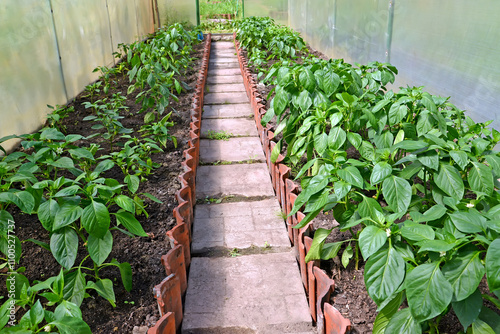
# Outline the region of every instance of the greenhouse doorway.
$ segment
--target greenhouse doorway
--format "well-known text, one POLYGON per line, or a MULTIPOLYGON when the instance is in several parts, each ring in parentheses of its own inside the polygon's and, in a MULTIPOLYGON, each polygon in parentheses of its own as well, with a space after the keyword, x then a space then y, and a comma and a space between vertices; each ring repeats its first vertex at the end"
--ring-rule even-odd
POLYGON ((201 25, 209 31, 222 31, 227 30, 229 24, 232 20, 242 18, 244 17, 244 0, 195 0, 196 2, 198 24, 201 25))

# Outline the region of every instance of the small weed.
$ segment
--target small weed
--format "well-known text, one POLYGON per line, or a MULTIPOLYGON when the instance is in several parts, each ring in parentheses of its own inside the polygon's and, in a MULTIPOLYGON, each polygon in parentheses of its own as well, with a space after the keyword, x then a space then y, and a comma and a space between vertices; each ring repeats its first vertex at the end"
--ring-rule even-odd
POLYGON ((237 248, 233 248, 233 249, 229 251, 229 255, 232 257, 242 256, 240 255, 242 254, 240 254, 238 249, 237 248))
POLYGON ((249 165, 250 164, 253 163, 257 160, 257 156, 256 154, 251 156, 250 156, 248 160, 249 165))
POLYGON ((229 196, 227 196, 219 198, 212 198, 207 196, 204 200, 205 203, 208 204, 213 203, 218 204, 222 203, 222 201, 235 197, 232 195, 229 196))
POLYGON ((234 134, 224 131, 226 130, 219 131, 209 130, 206 134, 207 138, 210 139, 217 140, 221 140, 228 141, 233 135, 234 134))
POLYGON ((265 240, 264 247, 265 248, 271 248, 270 244, 266 241, 265 240))
POLYGON ((124 301, 125 305, 126 304, 134 305, 136 303, 133 301, 124 301))
POLYGON ((287 216, 288 215, 284 212, 282 211, 278 211, 274 213, 276 214, 275 215, 279 218, 284 219, 282 220, 286 220, 287 216))
POLYGON ((220 204, 222 202, 223 198, 209 198, 208 195, 205 199, 205 203, 209 204, 211 203, 220 204))

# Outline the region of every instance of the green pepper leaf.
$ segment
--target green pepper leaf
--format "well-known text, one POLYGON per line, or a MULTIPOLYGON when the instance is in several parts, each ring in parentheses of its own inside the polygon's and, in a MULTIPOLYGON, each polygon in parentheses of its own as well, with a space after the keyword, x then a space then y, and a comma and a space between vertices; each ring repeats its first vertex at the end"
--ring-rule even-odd
POLYGON ((306 112, 312 106, 313 102, 311 97, 310 96, 308 91, 307 90, 303 90, 298 96, 297 101, 298 105, 303 112, 306 112))
POLYGON ((69 270, 73 265, 76 259, 78 248, 78 237, 76 232, 72 229, 68 227, 64 227, 52 233, 50 240, 50 248, 53 255, 57 262, 62 266, 69 270))
POLYGON ((59 204, 53 199, 49 199, 49 200, 43 203, 39 206, 37 214, 40 221, 42 225, 47 231, 52 232, 55 219, 56 215, 60 208, 59 204))
POLYGON ((64 295, 64 299, 69 301, 79 306, 81 305, 85 295, 86 283, 85 276, 80 269, 75 270, 64 275, 64 281, 65 283, 63 291, 64 295))
POLYGON ((494 181, 492 172, 491 168, 481 163, 473 162, 472 167, 469 171, 468 180, 470 186, 472 190, 479 194, 491 195, 493 191, 494 187, 494 181))
POLYGON ((344 180, 345 181, 359 188, 363 189, 363 179, 358 169, 354 167, 350 166, 349 166, 344 169, 338 170, 337 172, 338 176, 344 180))
POLYGON ((313 240, 310 248, 307 254, 306 255, 305 261, 308 262, 312 260, 317 260, 321 259, 321 254, 324 242, 329 235, 331 233, 332 229, 329 230, 321 228, 318 228, 315 232, 313 240))
POLYGON ((467 155, 468 154, 463 151, 453 150, 449 152, 449 153, 452 158, 462 170, 465 170, 466 166, 469 164, 469 160, 467 155))
POLYGON ((330 131, 328 137, 328 147, 333 150, 339 150, 344 144, 346 140, 346 132, 340 127, 333 127, 330 131))
POLYGON ((440 262, 433 262, 420 265, 416 267, 410 272, 405 280, 408 304, 413 317, 419 322, 421 322, 435 317, 442 313, 450 303, 453 295, 452 285, 446 279, 439 268, 440 262))
POLYGON ((111 280, 107 279, 98 279, 95 283, 91 281, 87 282, 87 288, 93 289, 96 290, 99 295, 104 298, 108 300, 113 307, 116 307, 116 301, 114 292, 113 288, 113 284, 111 280))
POLYGON ((485 273, 485 268, 481 262, 480 256, 482 252, 476 251, 459 251, 458 254, 445 264, 442 269, 444 276, 452 286, 453 292, 453 301, 460 301, 464 300, 474 293, 485 273))
POLYGON ((403 300, 403 292, 400 292, 378 313, 374 322, 372 334, 384 334, 390 320, 398 310, 403 300))
POLYGON ((132 214, 128 212, 120 211, 116 213, 112 213, 116 216, 116 218, 119 224, 123 225, 126 229, 135 235, 139 236, 146 237, 148 236, 144 230, 143 230, 142 226, 139 221, 135 218, 133 214, 132 214))
POLYGON ((139 177, 135 175, 127 175, 124 179, 124 181, 127 185, 128 188, 131 193, 136 193, 139 187, 140 181, 139 177))
MULTIPOLYGON (((55 214, 52 229, 54 231, 60 230, 59 229, 71 224, 82 216, 83 210, 79 205, 72 202, 66 202, 61 205, 55 214)), ((56 206, 57 205, 53 204, 54 208, 54 212, 56 210, 56 206)))
POLYGON ((103 238, 97 238, 91 234, 88 239, 87 244, 89 254, 92 260, 99 266, 104 262, 111 252, 113 244, 113 238, 111 232, 108 230, 103 238))
POLYGON ((452 197, 457 200, 461 200, 463 198, 465 187, 462 179, 459 173, 455 167, 445 164, 441 164, 439 173, 434 179, 437 186, 448 195, 452 197))
POLYGON ((364 279, 368 294, 378 305, 394 294, 404 280, 406 264, 400 254, 392 247, 388 246, 384 246, 375 253, 370 256, 365 265, 365 270, 364 279))
POLYGON ((457 302, 453 302, 452 305, 454 311, 465 331, 479 316, 482 307, 483 301, 480 291, 477 288, 472 294, 465 299, 457 302))
POLYGON ((67 316, 50 323, 50 325, 55 325, 58 329, 60 334, 91 334, 90 327, 82 320, 78 318, 70 316, 67 316))
POLYGON ((316 81, 315 77, 313 73, 310 69, 306 68, 303 68, 299 75, 299 80, 300 84, 308 91, 313 93, 316 88, 316 81))
POLYGON ((359 236, 359 243, 361 252, 363 257, 366 261, 371 255, 375 253, 381 248, 385 245, 388 237, 386 232, 384 229, 374 226, 366 226, 362 231, 359 236))
POLYGON ((54 317, 55 315, 56 320, 61 320, 65 317, 70 317, 75 318, 82 319, 82 313, 79 306, 73 303, 66 300, 63 300, 56 308, 54 312, 54 317))
POLYGON ((404 222, 404 226, 401 229, 401 233, 404 238, 415 241, 433 240, 435 238, 435 234, 434 230, 430 226, 422 224, 415 224, 408 220, 404 222))
POLYGON ((384 180, 382 187, 382 192, 386 201, 391 209, 396 213, 406 213, 410 204, 411 200, 412 192, 409 182, 402 178, 395 176, 390 176, 384 180))
POLYGON ((422 334, 422 329, 419 323, 412 315, 409 308, 404 308, 396 313, 390 320, 386 328, 384 333, 388 333, 413 334, 422 334))
POLYGON ((392 174, 392 168, 390 164, 384 161, 381 161, 375 165, 372 171, 372 173, 370 177, 370 184, 375 185, 385 180, 388 176, 392 174))
POLYGON ((490 291, 495 291, 500 289, 500 261, 497 260, 500 258, 500 238, 497 238, 492 242, 488 248, 485 260, 486 266, 486 272, 487 280, 490 291))
POLYGON ((103 238, 109 229, 110 223, 110 215, 105 205, 96 201, 92 200, 90 204, 83 209, 82 217, 81 220, 83 225, 87 232, 97 238, 103 238))

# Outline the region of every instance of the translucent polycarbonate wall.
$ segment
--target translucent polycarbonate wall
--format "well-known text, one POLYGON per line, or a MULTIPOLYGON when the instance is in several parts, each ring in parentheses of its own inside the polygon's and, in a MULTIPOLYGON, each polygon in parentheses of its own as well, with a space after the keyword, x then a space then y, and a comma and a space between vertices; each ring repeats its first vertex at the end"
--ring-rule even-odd
POLYGON ((307 1, 301 0, 288 0, 289 4, 289 23, 292 28, 299 32, 305 37, 307 25, 307 1))
POLYGON ((109 66, 113 64, 112 47, 109 20, 107 12, 106 2, 99 0, 87 0, 83 1, 75 0, 66 0, 62 1, 53 1, 53 15, 55 24, 67 94, 70 99, 76 96, 88 83, 97 79, 100 73, 92 73, 93 69, 101 65, 109 66))
POLYGON ((166 25, 170 24, 174 22, 189 22, 195 26, 197 22, 196 5, 196 0, 157 0, 158 2, 160 17, 160 21, 161 25, 166 25))
POLYGON ((153 33, 155 28, 154 23, 154 1, 150 0, 135 0, 136 4, 137 24, 137 31, 145 33, 140 37, 145 37, 149 33, 153 33))
POLYGON ((427 91, 440 96, 451 96, 451 101, 461 108, 466 110, 473 119, 479 122, 494 120, 493 127, 500 129, 500 113, 496 110, 500 102, 500 13, 500 2, 493 0, 479 0, 475 1, 457 0, 433 1, 429 0, 289 0, 289 10, 290 26, 301 32, 306 40, 315 48, 334 58, 343 58, 351 62, 366 63, 372 61, 390 62, 398 68, 399 72, 394 90, 401 86, 425 86, 427 91))
POLYGON ((7 135, 28 133, 39 127, 43 120, 47 109, 46 104, 62 104, 66 102, 66 97, 63 79, 61 71, 49 1, 31 0, 1 0, 0 6, 0 138, 7 135))
POLYGON ((116 46, 120 44, 127 44, 134 40, 138 35, 138 27, 136 23, 137 21, 137 14, 135 8, 135 0, 108 0, 108 7, 111 29, 111 33, 113 48, 113 52, 118 52, 116 46))
POLYGON ((273 18, 277 22, 281 24, 288 24, 288 0, 244 0, 244 13, 245 17, 256 16, 268 16, 273 18))
MULTIPOLYGON (((22 134, 34 131, 44 123, 46 114, 49 110, 46 105, 62 105, 80 93, 86 85, 97 79, 99 74, 91 72, 98 66, 113 66, 115 61, 113 54, 119 43, 130 43, 154 31, 152 0, 0 0, 0 138, 12 134, 22 134)), ((16 142, 11 141, 2 145, 9 150, 16 142)))
POLYGON ((435 94, 452 97, 452 102, 465 109, 472 118, 479 122, 494 120, 493 127, 500 130, 500 50, 500 2, 493 0, 479 0, 473 1, 457 0, 451 1, 407 0, 397 2, 396 7, 400 9, 395 13, 391 53, 391 61, 401 70, 397 84, 424 85, 435 94))

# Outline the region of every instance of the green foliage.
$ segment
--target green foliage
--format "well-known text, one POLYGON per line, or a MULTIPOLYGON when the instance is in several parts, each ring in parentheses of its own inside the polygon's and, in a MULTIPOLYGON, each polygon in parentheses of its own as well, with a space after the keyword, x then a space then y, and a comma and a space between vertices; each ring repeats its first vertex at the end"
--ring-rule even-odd
POLYGON ((137 89, 142 90, 136 96, 137 101, 142 105, 141 112, 149 110, 158 113, 162 115, 172 99, 176 101, 178 100, 175 94, 179 94, 182 92, 190 89, 185 83, 177 80, 174 75, 183 75, 187 70, 193 59, 190 56, 194 44, 198 42, 197 36, 197 32, 186 30, 181 24, 177 23, 157 32, 154 38, 131 44, 127 51, 127 56, 126 60, 128 67, 132 68, 128 73, 131 84, 128 89, 129 95, 137 89))
POLYGON ((52 112, 47 115, 47 126, 58 129, 62 132, 66 133, 66 128, 62 123, 63 119, 67 118, 70 114, 74 112, 74 108, 73 106, 67 107, 69 106, 61 106, 57 105, 55 109, 53 106, 47 105, 48 108, 52 109, 52 112))
POLYGON ((151 154, 162 152, 160 146, 167 147, 168 140, 177 145, 176 139, 167 130, 175 124, 169 119, 173 112, 161 117, 171 98, 190 88, 176 78, 183 75, 193 60, 190 55, 196 42, 196 32, 187 31, 178 23, 159 32, 146 41, 121 46, 121 51, 115 55, 127 54, 126 60, 114 68, 100 67, 94 69, 102 74, 100 80, 86 87, 86 96, 91 100, 83 105, 93 113, 83 119, 95 123, 92 128, 98 132, 87 137, 67 133, 60 122, 74 111, 73 107, 58 107, 48 116, 47 127, 33 134, 0 138, 0 149, 5 153, 0 162, 0 263, 1 275, 9 275, 7 282, 15 285, 15 296, 11 296, 0 308, 0 331, 17 332, 31 332, 90 333, 90 328, 82 319, 80 306, 91 289, 114 307, 116 303, 113 282, 102 277, 102 269, 114 267, 120 272, 123 285, 128 292, 132 289, 132 269, 129 263, 120 263, 115 259, 109 259, 116 230, 131 236, 147 237, 137 217, 143 214, 148 216, 143 198, 162 203, 150 194, 139 192, 140 186, 158 165, 152 161, 151 154), (47 231, 50 239, 48 243, 33 239, 27 240, 35 243, 50 253, 61 267, 59 275, 45 280, 31 282, 23 275, 24 267, 13 271, 8 244, 15 244, 14 262, 18 263, 22 255, 21 241, 10 232, 13 227, 12 210, 16 207, 24 214, 29 215, 47 231), (143 127, 134 131, 142 132, 142 139, 133 135, 134 129, 126 128, 121 122, 128 110, 125 96, 115 92, 114 76, 127 70, 131 83, 129 90, 140 89, 137 99, 146 113, 143 127), (16 326, 6 328, 11 302, 27 311, 16 326), (97 136, 109 142, 111 154, 99 155, 99 144, 89 144, 88 139, 97 136), (21 139, 22 150, 8 154, 1 145, 5 141, 14 138, 21 139), (109 172, 113 168, 124 177, 111 178, 109 172), (49 312, 47 306, 55 306, 49 312), (9 266, 9 273, 3 269, 9 266))
POLYGON ((218 131, 210 130, 206 133, 206 135, 208 139, 217 140, 221 140, 228 141, 233 135, 233 134, 223 130, 222 131, 218 131))
POLYGON ((219 18, 223 14, 228 14, 235 15, 239 12, 241 12, 241 7, 240 0, 200 0, 200 15, 207 19, 214 19, 219 18))
POLYGON ((264 66, 269 60, 283 60, 296 57, 296 54, 300 51, 305 51, 305 43, 298 33, 287 27, 275 24, 273 19, 266 17, 249 17, 239 21, 234 21, 234 27, 237 32, 237 39, 241 42, 241 47, 247 50, 250 64, 257 67, 258 73, 258 78, 267 73, 264 66))
MULTIPOLYGON (((329 259, 338 255, 343 247, 342 263, 345 267, 353 258, 357 268, 360 252, 366 262, 364 278, 368 293, 381 309, 375 328, 377 333, 394 332, 420 333, 427 328, 434 334, 441 316, 453 308, 466 332, 491 332, 500 322, 487 317, 489 313, 481 309, 483 297, 500 306, 500 272, 497 259, 500 254, 500 197, 497 190, 500 173, 500 154, 493 150, 500 140, 500 132, 487 128, 491 122, 475 123, 447 99, 429 94, 421 87, 402 88, 396 93, 386 90, 387 84, 394 82, 397 71, 391 64, 374 62, 364 65, 350 65, 341 60, 324 60, 309 56, 297 63, 293 55, 286 51, 270 69, 264 81, 275 86, 269 109, 261 121, 265 125, 276 116, 275 136, 282 135, 271 158, 276 159, 286 142, 285 162, 293 166, 306 162, 297 175, 302 187, 291 214, 302 208, 306 216, 296 228, 303 227, 322 211, 332 210, 340 231, 351 231, 352 238, 341 243, 327 244, 324 240, 336 229, 316 231, 307 260, 329 259), (480 281, 485 275, 492 295, 481 296, 477 291, 480 281), (408 307, 397 311, 405 299, 408 307)), ((242 24, 237 36, 253 60, 253 55, 268 54, 269 42, 274 36, 265 35, 277 29, 260 26, 261 21, 272 26, 270 19, 255 19, 256 30, 242 24)))

